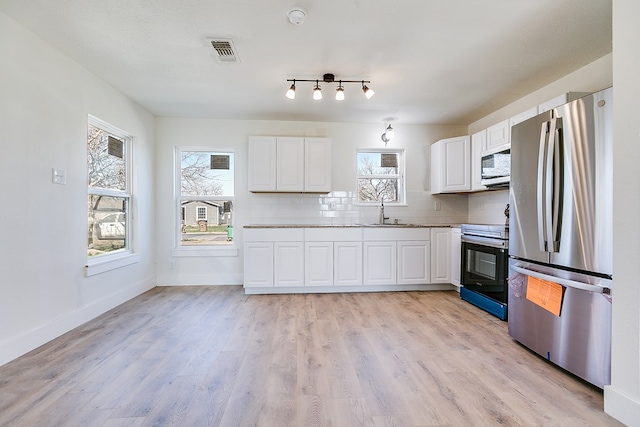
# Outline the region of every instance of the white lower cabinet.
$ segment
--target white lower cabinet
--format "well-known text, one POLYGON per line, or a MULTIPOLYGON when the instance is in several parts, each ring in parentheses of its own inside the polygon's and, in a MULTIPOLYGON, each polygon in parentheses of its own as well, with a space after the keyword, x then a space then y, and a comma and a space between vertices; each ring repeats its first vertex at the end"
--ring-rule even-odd
POLYGON ((330 286, 334 284, 334 242, 305 242, 304 260, 305 264, 305 278, 304 282, 305 286, 330 286))
POLYGON ((244 287, 274 287, 273 264, 273 242, 245 242, 244 247, 244 287))
POLYGON ((359 285, 363 285, 363 250, 361 241, 353 241, 351 242, 333 242, 333 248, 334 260, 333 264, 334 284, 346 286, 359 285))
POLYGON ((396 283, 396 253, 397 245, 395 241, 363 241, 364 255, 364 285, 387 285, 396 283))
POLYGON ((244 228, 244 287, 249 288, 282 288, 325 287, 336 286, 349 287, 366 285, 379 286, 406 286, 451 283, 451 273, 452 245, 450 228, 320 227, 249 228, 244 228))
POLYGON ((304 286, 304 252, 303 229, 281 228, 266 228, 252 229, 244 229, 244 287, 304 286))
POLYGON ((406 284, 423 284, 430 283, 430 241, 399 241, 397 244, 397 283, 401 285, 406 284))
POLYGON ((461 271, 461 229, 457 227, 451 227, 451 258, 450 262, 451 268, 451 284, 460 287, 461 271))
POLYGON ((304 246, 302 241, 298 242, 274 242, 274 286, 304 286, 304 246))
POLYGON ((450 262, 451 250, 451 228, 431 228, 431 243, 433 249, 431 255, 431 278, 430 283, 451 283, 451 266, 450 262))

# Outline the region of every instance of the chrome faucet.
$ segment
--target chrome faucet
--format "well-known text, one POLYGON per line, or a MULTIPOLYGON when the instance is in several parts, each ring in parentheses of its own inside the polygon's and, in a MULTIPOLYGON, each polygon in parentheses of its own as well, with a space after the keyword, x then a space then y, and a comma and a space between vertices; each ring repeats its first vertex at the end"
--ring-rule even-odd
POLYGON ((385 217, 384 210, 384 203, 382 199, 381 204, 379 218, 379 223, 381 224, 385 224, 385 220, 390 219, 387 217, 385 217))

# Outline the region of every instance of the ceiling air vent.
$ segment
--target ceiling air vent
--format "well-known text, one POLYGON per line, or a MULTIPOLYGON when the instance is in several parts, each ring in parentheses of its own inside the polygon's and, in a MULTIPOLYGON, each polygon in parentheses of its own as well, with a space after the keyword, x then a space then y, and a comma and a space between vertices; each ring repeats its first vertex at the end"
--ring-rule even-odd
POLYGON ((218 38, 214 39, 208 39, 215 51, 219 61, 225 63, 235 63, 240 61, 235 51, 232 40, 228 39, 223 39, 218 38))

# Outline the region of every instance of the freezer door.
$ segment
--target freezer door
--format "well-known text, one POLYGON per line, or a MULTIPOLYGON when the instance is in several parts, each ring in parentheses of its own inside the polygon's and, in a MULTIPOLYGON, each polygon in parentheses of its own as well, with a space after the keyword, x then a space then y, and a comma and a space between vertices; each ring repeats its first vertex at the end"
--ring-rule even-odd
POLYGON ((511 134, 511 161, 509 230, 509 255, 517 257, 547 263, 549 262, 549 254, 541 243, 544 232, 539 214, 539 208, 542 201, 539 197, 539 189, 538 184, 542 178, 540 174, 540 162, 544 162, 544 157, 540 158, 541 144, 541 131, 543 124, 551 122, 551 110, 512 127, 511 134))
POLYGON ((612 217, 613 169, 612 156, 612 89, 606 89, 556 108, 552 114, 561 120, 562 130, 563 169, 564 180, 562 191, 561 214, 557 252, 552 252, 550 260, 551 264, 609 275, 612 275, 612 236, 613 228, 612 217))
MULTIPOLYGON (((594 292, 565 286, 560 315, 556 315, 527 299, 528 276, 513 270, 513 267, 510 271, 508 305, 508 332, 514 339, 555 364, 601 388, 610 383, 611 359, 611 296, 604 293, 594 292)), ((597 283, 604 279, 596 278, 585 282, 597 283)), ((525 266, 539 270, 540 266, 525 266)), ((512 268, 515 261, 511 260, 512 268)))

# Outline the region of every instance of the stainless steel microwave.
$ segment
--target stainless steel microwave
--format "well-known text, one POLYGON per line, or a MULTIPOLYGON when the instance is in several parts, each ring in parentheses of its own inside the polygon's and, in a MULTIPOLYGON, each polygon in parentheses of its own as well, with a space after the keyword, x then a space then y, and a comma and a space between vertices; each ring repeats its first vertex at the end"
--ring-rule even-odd
POLYGON ((481 184, 490 187, 508 187, 510 179, 510 149, 505 150, 493 153, 482 156, 481 163, 481 184))

